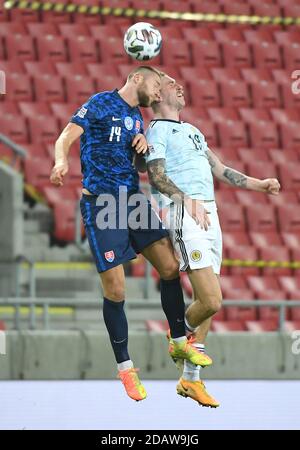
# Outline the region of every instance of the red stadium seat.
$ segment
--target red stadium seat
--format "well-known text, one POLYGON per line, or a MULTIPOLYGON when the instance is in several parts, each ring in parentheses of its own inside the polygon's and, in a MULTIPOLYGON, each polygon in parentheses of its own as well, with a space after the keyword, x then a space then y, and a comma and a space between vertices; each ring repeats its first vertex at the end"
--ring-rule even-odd
POLYGON ((296 205, 299 204, 299 200, 296 191, 284 191, 279 194, 280 195, 272 196, 274 195, 269 196, 269 202, 276 206, 280 205, 284 205, 288 204, 288 205, 292 204, 296 205))
POLYGON ((261 320, 257 321, 247 321, 245 325, 247 330, 254 333, 260 333, 277 331, 278 329, 278 321, 276 320, 261 320))
MULTIPOLYGON (((257 316, 256 307, 247 307, 231 306, 226 308, 226 318, 230 321, 234 320, 234 321, 238 320, 244 323, 248 320, 256 320, 257 316)), ((225 299, 236 300, 250 300, 254 299, 252 291, 248 289, 242 289, 234 288, 226 291, 225 299)))
POLYGON ((254 15, 260 16, 277 17, 281 16, 281 10, 280 6, 272 3, 273 2, 265 3, 260 1, 260 2, 256 0, 255 4, 251 2, 253 4, 254 8, 254 15))
POLYGON ((228 205, 224 204, 225 205, 219 205, 219 215, 222 228, 225 231, 233 232, 234 231, 245 231, 245 220, 244 216, 243 209, 240 205, 236 205, 236 209, 232 209, 232 207, 229 203, 228 205))
POLYGON ((223 232, 223 244, 225 249, 226 249, 238 246, 248 246, 250 245, 250 241, 249 237, 247 233, 243 231, 236 231, 234 232, 227 231, 223 232))
POLYGON ((279 166, 279 171, 281 184, 283 189, 299 191, 300 185, 300 170, 299 172, 300 164, 300 160, 298 163, 292 162, 287 162, 283 165, 279 166))
POLYGON ((14 35, 9 34, 5 39, 6 43, 6 47, 7 57, 8 60, 30 61, 36 60, 36 55, 33 40, 30 36, 18 34, 14 35))
POLYGON ((273 276, 248 276, 247 279, 248 285, 258 298, 263 293, 267 291, 279 291, 281 290, 280 285, 278 281, 278 279, 275 275, 273 276))
POLYGON ((20 22, 26 24, 24 23, 33 22, 38 22, 39 20, 39 13, 36 11, 29 9, 23 9, 15 8, 10 11, 10 18, 12 22, 20 22))
MULTIPOLYGON (((212 0, 204 0, 199 3, 199 0, 189 0, 189 4, 191 5, 194 12, 217 14, 222 12, 222 8, 220 3, 216 3, 211 1, 212 0)), ((209 25, 211 24, 205 24, 205 28, 209 25)))
POLYGON ((59 130, 58 125, 56 119, 48 115, 49 116, 37 116, 33 119, 32 117, 28 119, 29 124, 29 128, 31 140, 32 143, 54 143, 59 135, 59 130))
POLYGON ((300 232, 297 233, 281 232, 281 236, 284 243, 289 249, 296 249, 300 247, 300 232))
MULTIPOLYGON (((112 76, 120 76, 119 71, 122 66, 122 65, 117 67, 108 63, 108 64, 102 63, 104 64, 98 63, 87 63, 86 68, 88 75, 93 78, 96 79, 100 78, 104 75, 108 74, 108 73, 112 76)), ((126 65, 126 67, 131 67, 126 70, 126 75, 124 75, 124 81, 126 80, 127 76, 132 69, 130 68, 133 66, 126 65)))
POLYGON ((219 83, 226 83, 229 81, 233 80, 237 81, 241 81, 243 80, 241 76, 240 70, 238 68, 234 68, 226 67, 228 68, 218 67, 214 67, 210 70, 215 81, 219 83))
POLYGON ((12 60, 8 61, 0 61, 0 70, 5 72, 6 73, 11 75, 15 74, 19 74, 23 75, 24 73, 24 63, 18 60, 12 60))
POLYGON ((225 29, 221 28, 213 30, 213 33, 216 41, 220 43, 228 42, 230 43, 234 41, 244 42, 244 37, 242 33, 238 28, 233 27, 225 29))
POLYGON ((266 80, 262 80, 262 81, 255 83, 251 85, 251 89, 253 105, 257 108, 275 108, 281 106, 281 100, 280 95, 277 84, 266 80))
POLYGON ((122 86, 124 81, 121 77, 117 76, 103 75, 103 76, 96 79, 96 90, 99 91, 103 91, 117 89, 115 88, 120 89, 122 86))
POLYGON ((275 231, 269 231, 267 232, 262 232, 264 233, 256 232, 250 232, 249 234, 252 242, 255 246, 257 248, 268 248, 274 246, 282 246, 283 244, 280 234, 275 231))
POLYGON ((52 102, 62 102, 65 100, 65 96, 63 83, 61 78, 57 76, 53 76, 47 74, 43 76, 34 77, 34 86, 35 96, 39 101, 52 102))
POLYGON ((191 65, 190 51, 188 43, 181 39, 171 39, 163 43, 162 52, 163 64, 168 65, 176 65, 174 66, 187 65, 187 66, 191 65))
POLYGON ((247 4, 242 2, 234 2, 228 1, 223 4, 223 8, 224 14, 229 15, 251 15, 251 9, 250 5, 247 4))
POLYGON ((222 101, 224 106, 237 107, 247 107, 251 105, 251 100, 249 90, 247 84, 242 81, 234 80, 228 80, 225 82, 220 82, 222 101))
MULTIPOLYGON (((258 316, 260 320, 270 320, 279 321, 279 308, 270 306, 262 306, 258 307, 258 316)), ((269 290, 264 292, 260 292, 259 297, 260 300, 268 300, 272 301, 281 300, 285 300, 286 295, 284 291, 273 291, 269 290)), ((286 317, 284 318, 288 319, 289 318, 289 314, 287 310, 286 311, 286 317)))
POLYGON ((268 68, 272 69, 273 68, 281 68, 282 66, 281 56, 279 48, 277 44, 273 44, 265 41, 264 42, 256 43, 252 44, 252 49, 253 53, 254 63, 256 67, 268 68))
POLYGON ((287 109, 271 109, 270 113, 271 113, 272 118, 276 123, 281 124, 292 122, 296 122, 300 120, 300 112, 298 108, 291 108, 287 109))
POLYGON ((291 75, 289 71, 285 69, 273 69, 272 71, 272 75, 276 83, 283 85, 288 84, 290 85, 291 79, 291 75))
POLYGON ((292 321, 285 321, 284 328, 285 331, 289 333, 300 329, 300 320, 294 320, 292 321))
POLYGON ((47 61, 25 61, 24 64, 27 74, 33 76, 55 75, 57 74, 54 64, 49 61, 45 60, 47 61))
MULTIPOLYGON (((240 164, 239 159, 239 157, 236 149, 232 147, 228 147, 216 148, 216 146, 213 150, 222 162, 223 162, 226 166, 228 161, 234 161, 240 164)), ((221 184, 222 188, 223 187, 227 185, 221 184)))
POLYGON ((253 232, 277 231, 277 226, 275 213, 273 205, 257 204, 247 206, 246 213, 247 220, 249 231, 253 232))
POLYGON ((202 40, 191 43, 193 64, 196 66, 208 68, 211 67, 220 67, 222 64, 221 54, 219 44, 215 42, 207 40, 202 40))
POLYGON ((37 117, 41 115, 46 116, 50 114, 50 110, 48 104, 43 102, 19 102, 19 107, 21 112, 23 116, 28 118, 33 117, 37 117))
POLYGON ((298 148, 300 143, 300 137, 299 122, 289 122, 280 125, 281 136, 282 142, 284 148, 298 148))
POLYGON ((265 68, 242 68, 241 71, 243 79, 247 82, 252 84, 254 83, 258 83, 262 81, 267 81, 272 82, 273 80, 270 70, 265 68))
POLYGON ((283 54, 284 67, 287 69, 294 70, 298 68, 300 63, 300 58, 299 53, 300 49, 300 45, 299 41, 297 42, 289 43, 288 45, 284 45, 282 48, 283 54))
POLYGON ((49 105, 55 118, 66 124, 74 113, 75 113, 78 108, 79 105, 75 103, 57 103, 53 102, 49 105))
POLYGON ((75 103, 82 104, 86 102, 90 96, 95 93, 95 85, 93 81, 90 77, 86 76, 77 75, 75 76, 66 78, 66 93, 68 101, 71 101, 75 103))
MULTIPOLYGON (((86 24, 82 23, 75 23, 77 24, 71 23, 62 23, 58 25, 58 26, 60 34, 66 38, 75 38, 81 36, 90 36, 89 28, 86 24)), ((53 33, 44 33, 47 34, 55 34, 53 33)))
POLYGON ((235 121, 229 120, 226 122, 220 123, 217 125, 219 132, 220 144, 225 147, 229 147, 231 146, 235 148, 242 147, 247 147, 248 143, 246 129, 244 123, 240 121, 235 121))
POLYGON ((155 333, 163 333, 165 334, 169 327, 168 322, 165 320, 154 320, 150 319, 145 321, 145 325, 148 332, 155 333))
MULTIPOLYGON (((266 261, 289 262, 290 260, 290 256, 289 251, 286 247, 282 246, 277 246, 273 245, 270 247, 260 248, 260 258, 266 261)), ((276 268, 267 267, 263 268, 263 275, 290 275, 291 271, 289 268, 284 268, 280 267, 276 268)))
MULTIPOLYGON (((289 83, 283 84, 280 87, 282 94, 284 108, 298 108, 299 110, 300 104, 300 95, 293 92, 291 88, 291 79, 290 77, 289 83)), ((299 88, 299 81, 297 85, 296 86, 298 90, 299 88)))
POLYGON ((190 95, 191 101, 193 105, 198 105, 202 107, 211 107, 220 105, 220 100, 218 90, 215 82, 207 80, 198 79, 189 82, 190 90, 190 95))
POLYGON ((274 43, 273 36, 271 32, 269 31, 267 27, 265 27, 265 28, 252 30, 254 29, 245 29, 243 33, 246 41, 249 43, 256 43, 267 42, 274 43))
MULTIPOLYGON (((258 252, 254 247, 250 246, 238 246, 240 247, 228 248, 227 251, 229 259, 245 261, 258 261, 258 252)), ((230 267, 231 275, 256 275, 259 273, 259 269, 254 266, 252 267, 245 267, 241 266, 234 267, 230 267)))
POLYGON ((278 279, 280 285, 282 290, 286 291, 289 295, 292 295, 293 292, 298 291, 300 292, 300 277, 288 276, 280 276, 278 279))
POLYGON ((33 101, 33 94, 31 81, 29 76, 20 74, 13 73, 15 74, 8 74, 6 81, 7 92, 5 95, 5 101, 33 101))
POLYGON ((227 122, 227 120, 239 120, 239 116, 236 109, 232 107, 224 107, 222 108, 208 108, 208 113, 211 120, 216 123, 227 122))
POLYGON ((212 327, 211 329, 213 332, 222 333, 237 331, 245 331, 246 329, 244 323, 240 322, 239 320, 222 322, 223 321, 217 321, 213 320, 212 323, 212 327))
POLYGON ((80 36, 68 37, 67 42, 68 47, 70 60, 73 61, 79 60, 81 64, 85 65, 83 64, 94 62, 99 62, 99 52, 94 38, 86 36, 78 35, 80 36))
POLYGON ((252 162, 248 162, 247 166, 248 168, 248 172, 247 172, 251 177, 263 179, 266 178, 273 178, 277 177, 277 174, 276 167, 273 162, 259 161, 253 160, 252 162))
POLYGON ((225 203, 228 204, 228 203, 235 204, 236 204, 237 199, 236 201, 235 191, 231 190, 219 190, 215 191, 215 197, 217 205, 221 205, 225 203))
POLYGON ((37 41, 37 48, 40 61, 41 60, 46 60, 54 62, 67 61, 67 50, 64 38, 56 35, 47 35, 40 37, 37 41))
POLYGON ((300 42, 300 34, 299 30, 290 30, 292 31, 286 30, 288 31, 275 31, 273 35, 276 41, 279 45, 290 45, 294 43, 300 42))
POLYGON ((7 101, 7 99, 4 103, 4 101, 0 101, 0 117, 8 113, 10 114, 17 115, 20 113, 17 103, 13 101, 7 101))
POLYGON ((110 62, 112 65, 117 64, 129 64, 129 56, 125 53, 122 40, 119 38, 113 37, 109 37, 109 38, 99 41, 100 48, 101 62, 106 63, 110 62))
POLYGON ((241 275, 236 275, 228 276, 224 275, 224 276, 220 278, 220 282, 222 291, 227 298, 229 298, 229 296, 225 293, 237 289, 242 289, 244 290, 248 288, 245 278, 241 275))
MULTIPOLYGON (((82 14, 80 13, 76 13, 71 16, 76 24, 80 24, 82 23, 86 25, 100 25, 101 21, 101 16, 97 14, 90 13, 86 13, 82 14)), ((87 6, 87 2, 84 0, 74 0, 73 3, 74 3, 81 6, 87 6)), ((90 6, 99 6, 99 1, 97 0, 90 0, 88 4, 90 6)))
POLYGON ((251 53, 248 44, 238 41, 234 41, 230 42, 228 41, 223 43, 222 42, 223 55, 223 59, 226 66, 240 68, 251 67, 252 63, 251 53))
POLYGON ((292 162, 299 163, 299 157, 297 151, 294 149, 281 150, 275 149, 269 149, 269 154, 270 158, 275 164, 280 165, 285 164, 288 162, 292 162))
POLYGON ((164 26, 166 27, 161 27, 160 30, 162 37, 163 40, 176 39, 183 39, 183 35, 180 27, 177 27, 176 24, 172 24, 174 25, 164 26))
POLYGON ((66 62, 59 62, 55 63, 56 70, 58 74, 62 77, 72 77, 78 75, 84 76, 87 75, 87 71, 84 63, 84 66, 80 61, 80 59, 77 60, 73 61, 72 63, 66 62))
POLYGON ((204 119, 205 120, 209 118, 205 108, 197 107, 185 107, 181 113, 180 115, 181 119, 192 124, 194 124, 193 123, 196 117, 202 120, 204 119))
POLYGON ((0 30, 0 37, 4 37, 8 35, 14 35, 18 34, 25 35, 27 34, 27 29, 25 23, 19 22, 2 22, 1 19, 1 10, 0 15, 0 21, 1 25, 0 30))
POLYGON ((57 27, 54 23, 48 22, 42 23, 36 22, 32 22, 34 23, 27 23, 27 28, 29 32, 29 34, 33 37, 39 38, 49 34, 51 35, 55 35, 59 34, 59 32, 57 27))
MULTIPOLYGON (((70 23, 71 21, 72 16, 70 13, 59 11, 41 11, 40 14, 41 14, 42 22, 49 22, 57 24, 64 23, 70 23)), ((64 1, 60 1, 60 3, 67 3, 66 0, 62 0, 64 1)))
POLYGON ((248 124, 249 128, 251 145, 256 147, 269 148, 278 148, 279 144, 279 140, 278 131, 276 125, 272 122, 260 120, 255 123, 248 124))
POLYGON ((265 194, 258 192, 238 190, 235 193, 237 199, 239 204, 243 206, 246 206, 256 204, 267 204, 267 199, 265 194))
POLYGON ((44 145, 39 144, 41 143, 36 144, 27 144, 23 145, 25 150, 27 151, 27 154, 29 158, 47 158, 48 156, 48 154, 44 145))
MULTIPOLYGON (((210 73, 208 69, 199 67, 181 67, 179 68, 181 76, 185 81, 193 81, 198 79, 207 80, 212 80, 211 74, 210 73)), ((169 74, 169 70, 165 70, 167 71, 165 72, 169 74)))
MULTIPOLYGON (((44 158, 38 157, 40 158, 27 158, 25 161, 25 178, 28 183, 33 186, 41 192, 43 192, 43 188, 51 186, 50 182, 49 177, 52 167, 52 163, 50 159, 44 158)), ((64 206, 64 202, 60 205, 64 206)), ((59 220, 63 220, 61 217, 59 220)))
POLYGON ((299 233, 300 231, 300 205, 283 205, 278 207, 278 217, 281 231, 293 233, 299 233))
POLYGON ((100 41, 106 39, 107 37, 108 36, 112 37, 121 38, 122 34, 118 26, 111 24, 105 25, 101 25, 97 24, 99 25, 92 25, 88 28, 92 36, 96 39, 100 41))
POLYGON ((9 138, 15 142, 20 144, 29 142, 25 119, 18 115, 16 116, 12 114, 6 114, 1 116, 0 121, 0 125, 1 133, 5 135, 9 138))
POLYGON ((184 38, 187 42, 197 42, 201 40, 209 41, 213 41, 214 37, 212 31, 208 28, 198 28, 196 29, 192 27, 188 28, 183 28, 182 31, 184 38))
POLYGON ((68 201, 64 200, 64 202, 57 203, 54 208, 54 219, 55 227, 54 234, 55 238, 61 241, 74 241, 75 237, 75 221, 76 201, 68 201))
POLYGON ((263 161, 268 162, 270 161, 269 154, 265 151, 263 149, 257 148, 248 149, 246 148, 241 148, 237 150, 238 154, 240 160, 246 163, 250 163, 254 161, 261 162, 263 161))

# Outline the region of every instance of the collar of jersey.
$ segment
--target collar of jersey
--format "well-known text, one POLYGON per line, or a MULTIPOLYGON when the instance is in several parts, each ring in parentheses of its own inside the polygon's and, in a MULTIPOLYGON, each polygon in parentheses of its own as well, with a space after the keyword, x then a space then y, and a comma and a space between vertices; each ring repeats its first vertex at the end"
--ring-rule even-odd
POLYGON ((170 119, 152 119, 151 122, 154 121, 152 122, 156 121, 154 122, 158 121, 162 121, 173 122, 179 124, 181 124, 185 122, 183 121, 178 121, 170 119))

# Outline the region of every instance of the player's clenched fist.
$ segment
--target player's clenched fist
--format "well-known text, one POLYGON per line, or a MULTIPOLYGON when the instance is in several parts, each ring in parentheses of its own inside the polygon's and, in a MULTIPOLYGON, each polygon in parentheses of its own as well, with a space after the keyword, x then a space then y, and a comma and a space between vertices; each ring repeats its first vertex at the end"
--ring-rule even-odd
POLYGON ((142 154, 146 153, 146 152, 148 148, 148 144, 146 139, 144 135, 140 133, 136 135, 135 136, 132 142, 132 146, 138 154, 142 153, 142 154))
POLYGON ((63 178, 66 174, 68 171, 68 164, 66 160, 65 162, 57 163, 53 168, 51 172, 50 179, 51 183, 52 183, 58 186, 62 186, 63 184, 63 178))
POLYGON ((281 187, 279 181, 275 178, 267 178, 269 179, 260 180, 260 185, 262 192, 264 192, 273 195, 278 195, 281 187))

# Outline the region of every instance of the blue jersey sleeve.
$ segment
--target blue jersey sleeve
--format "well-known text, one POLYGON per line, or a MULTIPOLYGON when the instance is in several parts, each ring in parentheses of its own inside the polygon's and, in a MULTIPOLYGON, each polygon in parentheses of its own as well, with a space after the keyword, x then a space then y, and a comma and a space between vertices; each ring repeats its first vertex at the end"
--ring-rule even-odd
POLYGON ((85 103, 79 108, 77 110, 71 118, 70 122, 74 123, 82 127, 85 132, 91 122, 102 120, 104 111, 101 107, 101 98, 99 94, 93 96, 85 103))

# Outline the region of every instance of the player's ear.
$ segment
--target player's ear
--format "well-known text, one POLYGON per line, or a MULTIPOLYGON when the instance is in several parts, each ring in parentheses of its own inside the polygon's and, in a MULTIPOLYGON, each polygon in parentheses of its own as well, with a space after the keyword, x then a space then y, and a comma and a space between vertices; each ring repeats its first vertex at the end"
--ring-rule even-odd
POLYGON ((139 84, 143 82, 144 78, 144 76, 140 73, 135 73, 133 79, 133 80, 135 84, 139 84))

